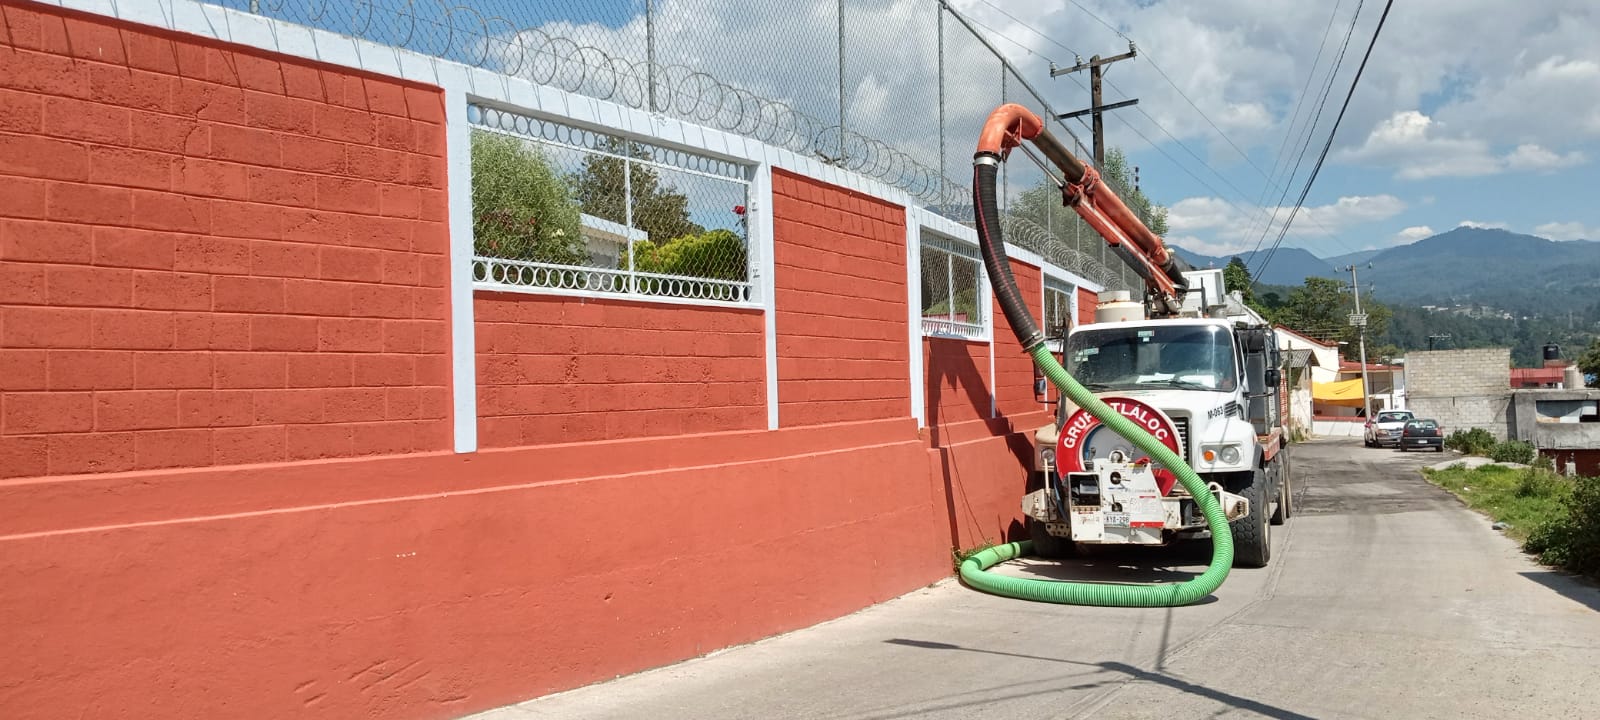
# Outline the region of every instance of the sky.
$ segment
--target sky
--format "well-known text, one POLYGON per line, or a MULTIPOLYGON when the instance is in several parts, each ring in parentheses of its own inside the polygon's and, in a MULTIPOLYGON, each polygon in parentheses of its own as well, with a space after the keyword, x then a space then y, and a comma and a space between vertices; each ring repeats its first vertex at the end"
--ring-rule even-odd
MULTIPOLYGON (((1498 227, 1557 240, 1600 239, 1600 205, 1592 202, 1600 174, 1600 4, 1587 0, 1543 0, 1512 5, 1484 0, 1409 0, 1394 4, 1318 177, 1283 242, 1324 257, 1407 243, 1463 225, 1498 227)), ((1385 6, 1381 0, 1349 1, 1319 3, 1258 0, 1167 1, 1059 0, 1038 11, 1017 0, 954 0, 962 11, 995 31, 996 44, 1033 72, 1054 106, 1074 110, 1089 106, 1088 91, 1064 76, 1049 80, 1049 60, 1068 67, 1081 56, 1121 54, 1134 39, 1143 57, 1110 66, 1105 103, 1136 96, 1143 113, 1127 108, 1106 114, 1108 144, 1123 147, 1140 167, 1142 190, 1170 209, 1168 241, 1217 256, 1272 244, 1317 159, 1385 6), (1306 138, 1306 128, 1347 32, 1351 39, 1291 186, 1284 181, 1306 138), (1261 216, 1282 206, 1271 233, 1262 233, 1261 216)))
MULTIPOLYGON (((981 118, 1002 101, 1029 100, 1018 88, 1029 84, 1059 113, 1088 106, 1087 73, 1050 77, 1051 63, 1065 67, 1090 56, 1120 54, 1136 41, 1139 57, 1109 66, 1105 102, 1137 98, 1139 105, 1107 113, 1107 145, 1122 148, 1139 168, 1141 190, 1169 210, 1169 241, 1198 252, 1221 256, 1274 244, 1322 150, 1385 6, 1383 0, 1205 0, 948 0, 1021 74, 1005 81, 991 52, 947 18, 940 62, 937 0, 848 0, 842 30, 836 0, 652 0, 655 60, 679 68, 666 79, 665 102, 721 101, 724 107, 770 115, 775 106, 804 114, 811 128, 836 123, 843 89, 847 127, 902 152, 895 160, 937 170, 942 156, 947 177, 964 176, 981 118), (945 106, 938 105, 939 67, 944 67, 945 106), (844 78, 839 75, 839 36, 845 37, 844 78), (950 133, 938 133, 941 110, 950 133)), ((1326 257, 1408 243, 1463 225, 1504 228, 1557 240, 1600 239, 1600 205, 1589 201, 1600 181, 1600 4, 1591 0, 1540 0, 1508 6, 1503 0, 1408 0, 1394 4, 1329 153, 1282 244, 1326 257)), ((645 0, 463 0, 453 5, 405 0, 375 0, 345 7, 316 0, 266 2, 274 15, 367 36, 596 94, 640 95, 640 84, 624 77, 646 54, 645 0), (329 7, 365 8, 330 14, 329 7)), ((1016 190, 1042 178, 1025 160, 1007 164, 1016 190)), ((1068 120, 1079 138, 1090 139, 1087 126, 1068 120)))

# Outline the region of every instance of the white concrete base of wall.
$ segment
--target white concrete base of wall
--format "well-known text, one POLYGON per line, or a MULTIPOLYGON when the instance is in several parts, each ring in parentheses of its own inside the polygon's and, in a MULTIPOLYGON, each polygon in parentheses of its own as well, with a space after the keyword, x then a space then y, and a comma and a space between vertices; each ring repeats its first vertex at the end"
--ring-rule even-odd
POLYGON ((1364 437, 1364 422, 1318 421, 1313 421, 1312 426, 1312 435, 1322 437, 1364 437))

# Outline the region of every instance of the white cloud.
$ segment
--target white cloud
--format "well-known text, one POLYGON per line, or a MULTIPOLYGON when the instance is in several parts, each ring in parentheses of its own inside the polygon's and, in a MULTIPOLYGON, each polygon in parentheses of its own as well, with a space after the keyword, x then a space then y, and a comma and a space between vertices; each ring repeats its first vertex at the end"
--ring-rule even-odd
POLYGON ((1395 239, 1403 243, 1408 243, 1430 237, 1436 234, 1432 228, 1423 224, 1422 226, 1413 226, 1407 227, 1401 230, 1395 235, 1395 239))
POLYGON ((1600 239, 1600 227, 1589 227, 1580 222, 1550 222, 1534 227, 1534 234, 1548 239, 1560 241, 1600 239))
POLYGON ((1247 253, 1253 249, 1255 242, 1213 242, 1204 240, 1192 235, 1170 236, 1164 239, 1167 244, 1177 246, 1194 253, 1217 257, 1227 258, 1233 255, 1247 253))
POLYGON ((1168 227, 1174 232, 1185 232, 1220 227, 1236 220, 1237 212, 1223 199, 1212 197, 1196 197, 1182 199, 1168 208, 1168 227))
POLYGON ((1439 177, 1475 177, 1506 171, 1546 171, 1583 164, 1588 158, 1580 151, 1558 154, 1534 143, 1523 143, 1504 155, 1496 155, 1487 141, 1452 132, 1441 123, 1414 109, 1397 112, 1374 127, 1360 146, 1341 152, 1340 159, 1372 165, 1396 167, 1397 179, 1418 180, 1439 177))
POLYGON ((1483 222, 1471 220, 1462 220, 1456 227, 1461 227, 1477 229, 1510 229, 1507 223, 1497 221, 1493 222, 1483 222))
POLYGON ((1582 151, 1571 151, 1561 156, 1535 144, 1522 144, 1506 157, 1507 167, 1513 170, 1546 171, 1579 165, 1587 161, 1582 151))
MULTIPOLYGON (((1301 239, 1333 236, 1348 228, 1393 217, 1406 210, 1407 204, 1395 195, 1342 196, 1332 204, 1302 207, 1296 214, 1287 237, 1301 239)), ((1168 226, 1175 233, 1187 233, 1208 230, 1215 236, 1214 240, 1230 247, 1245 241, 1252 248, 1260 237, 1262 213, 1243 215, 1239 209, 1221 199, 1213 197, 1194 197, 1181 200, 1169 207, 1168 226)), ((1273 227, 1277 228, 1291 216, 1292 207, 1265 208, 1266 217, 1274 215, 1273 227)))

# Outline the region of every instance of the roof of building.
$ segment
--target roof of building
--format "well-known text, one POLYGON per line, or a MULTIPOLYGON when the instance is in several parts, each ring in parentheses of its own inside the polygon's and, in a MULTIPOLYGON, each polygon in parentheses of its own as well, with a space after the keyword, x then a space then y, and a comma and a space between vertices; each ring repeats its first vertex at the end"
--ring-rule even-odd
POLYGON ((1316 340, 1309 337, 1304 334, 1287 327, 1279 325, 1274 329, 1287 333, 1307 342, 1325 348, 1336 348, 1338 344, 1316 340))
MULTIPOLYGON (((1368 363, 1366 367, 1367 371, 1388 372, 1396 371, 1403 369, 1397 365, 1388 365, 1368 363)), ((1360 371, 1362 367, 1361 363, 1354 361, 1340 360, 1340 371, 1360 371)))
POLYGON ((1562 382, 1564 374, 1563 368, 1515 368, 1510 371, 1510 379, 1512 384, 1525 383, 1557 383, 1562 382))

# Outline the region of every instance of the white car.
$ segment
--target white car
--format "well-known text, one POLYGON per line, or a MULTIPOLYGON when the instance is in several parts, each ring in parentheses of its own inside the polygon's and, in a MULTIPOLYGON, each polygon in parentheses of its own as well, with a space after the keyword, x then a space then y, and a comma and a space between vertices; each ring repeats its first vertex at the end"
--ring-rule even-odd
POLYGON ((1366 447, 1399 446, 1404 428, 1408 422, 1414 419, 1413 413, 1409 411, 1381 411, 1373 418, 1369 419, 1365 425, 1364 440, 1366 447))

